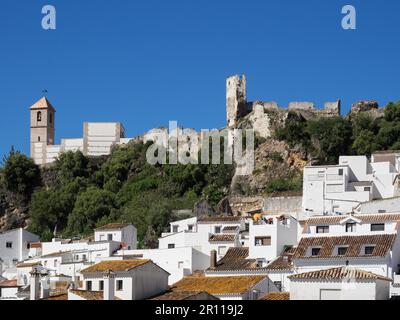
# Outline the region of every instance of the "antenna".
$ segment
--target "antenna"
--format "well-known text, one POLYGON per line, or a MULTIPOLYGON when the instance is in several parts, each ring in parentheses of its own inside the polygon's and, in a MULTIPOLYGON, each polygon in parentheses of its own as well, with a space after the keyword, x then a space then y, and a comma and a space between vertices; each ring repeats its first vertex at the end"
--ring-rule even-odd
POLYGON ((43 90, 42 91, 42 95, 47 98, 48 92, 48 91, 49 90, 45 89, 43 90))

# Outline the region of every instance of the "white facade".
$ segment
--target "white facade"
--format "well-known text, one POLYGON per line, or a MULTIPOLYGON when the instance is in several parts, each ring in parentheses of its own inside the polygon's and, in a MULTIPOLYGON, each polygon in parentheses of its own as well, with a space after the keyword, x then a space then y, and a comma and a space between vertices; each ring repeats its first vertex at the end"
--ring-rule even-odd
POLYGON ((4 271, 9 268, 13 268, 17 263, 23 261, 29 257, 30 244, 34 242, 38 242, 40 238, 36 235, 25 230, 21 228, 1 233, 0 236, 0 273, 4 271))
POLYGON ((341 156, 339 159, 339 164, 335 166, 312 166, 304 168, 303 191, 303 212, 309 216, 322 214, 345 213, 351 213, 361 203, 368 202, 372 200, 390 198, 397 194, 397 184, 395 183, 399 173, 398 157, 394 155, 396 166, 389 162, 380 162, 372 156, 372 163, 364 156, 341 156))
POLYGON ((321 280, 315 279, 317 280, 292 280, 290 287, 290 300, 389 300, 389 292, 390 282, 382 280, 354 280, 352 282, 336 280, 338 281, 321 280))
POLYGON ((180 247, 182 248, 166 249, 158 249, 136 250, 119 250, 112 258, 119 259, 126 257, 132 256, 143 259, 149 259, 166 271, 170 274, 168 282, 171 285, 179 281, 185 276, 191 275, 194 271, 204 270, 209 267, 210 261, 209 256, 191 247, 180 247))
POLYGON ((296 219, 288 215, 282 216, 274 216, 264 215, 262 219, 258 221, 254 221, 250 222, 249 237, 249 258, 260 260, 263 264, 265 266, 277 257, 284 251, 285 247, 297 245, 297 232, 298 224, 296 219))
POLYGON ((95 242, 111 241, 118 242, 122 243, 124 248, 129 250, 133 250, 137 248, 137 231, 135 227, 130 224, 121 226, 117 228, 113 227, 115 225, 110 223, 110 225, 95 229, 95 242))

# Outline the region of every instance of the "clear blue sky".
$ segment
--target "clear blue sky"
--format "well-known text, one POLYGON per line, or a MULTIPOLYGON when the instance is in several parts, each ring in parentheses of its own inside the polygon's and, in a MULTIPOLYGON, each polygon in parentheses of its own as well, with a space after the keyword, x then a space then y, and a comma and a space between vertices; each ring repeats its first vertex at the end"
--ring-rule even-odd
POLYGON ((7 153, 11 145, 25 153, 29 153, 29 106, 41 97, 42 89, 48 89, 49 98, 57 110, 56 143, 62 138, 81 137, 83 121, 122 121, 129 136, 134 136, 154 127, 167 126, 169 120, 177 120, 180 125, 197 129, 221 127, 225 125, 225 78, 231 74, 244 73, 248 76, 248 100, 275 100, 282 106, 291 101, 312 101, 321 106, 323 102, 341 98, 346 112, 352 102, 362 99, 375 99, 383 106, 389 101, 400 99, 399 81, 400 61, 399 20, 400 0, 341 1, 335 0, 200 0, 145 0, 139 1, 117 0, 110 1, 94 0, 0 0, 0 105, 2 112, 0 131, 0 153, 7 153), (55 5, 57 10, 57 31, 46 31, 41 28, 41 7, 46 4, 55 5), (341 28, 341 7, 346 4, 353 4, 357 10, 357 31, 346 31, 341 28))

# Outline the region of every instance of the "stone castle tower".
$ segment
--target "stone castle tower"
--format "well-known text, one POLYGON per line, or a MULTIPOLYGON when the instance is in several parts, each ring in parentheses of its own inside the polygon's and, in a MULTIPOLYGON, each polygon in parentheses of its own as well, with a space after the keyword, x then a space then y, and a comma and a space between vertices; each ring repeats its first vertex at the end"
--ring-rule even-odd
POLYGON ((241 77, 237 75, 227 78, 226 83, 226 99, 227 119, 227 123, 228 127, 236 127, 237 121, 248 113, 247 101, 246 86, 246 76, 244 75, 241 77))
POLYGON ((43 143, 45 145, 53 145, 55 138, 55 115, 56 111, 47 98, 44 97, 30 107, 30 154, 32 158, 36 158, 35 153, 35 144, 39 143, 43 143))

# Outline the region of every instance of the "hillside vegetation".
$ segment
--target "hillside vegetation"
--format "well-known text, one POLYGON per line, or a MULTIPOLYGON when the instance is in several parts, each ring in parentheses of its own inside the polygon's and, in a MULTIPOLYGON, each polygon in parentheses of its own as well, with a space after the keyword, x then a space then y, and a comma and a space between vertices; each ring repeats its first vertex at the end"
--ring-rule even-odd
POLYGON ((228 195, 262 195, 280 192, 301 191, 302 179, 302 169, 308 161, 318 164, 334 164, 341 154, 368 155, 377 150, 400 149, 400 103, 391 103, 385 108, 384 117, 375 117, 366 111, 347 117, 319 118, 307 121, 296 113, 290 113, 283 125, 276 129, 274 136, 268 139, 257 139, 256 156, 256 167, 252 177, 234 177, 235 169, 234 165, 149 165, 146 161, 146 151, 150 144, 136 142, 114 148, 110 156, 98 158, 87 158, 80 152, 63 154, 53 165, 40 169, 28 157, 12 149, 0 167, 0 227, 4 230, 28 225, 29 230, 38 234, 45 240, 50 240, 54 233, 66 237, 91 235, 93 228, 111 222, 130 222, 137 227, 141 247, 153 247, 157 245, 157 238, 174 218, 174 209, 192 209, 198 201, 205 199, 214 207, 228 195))

